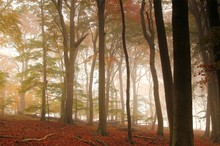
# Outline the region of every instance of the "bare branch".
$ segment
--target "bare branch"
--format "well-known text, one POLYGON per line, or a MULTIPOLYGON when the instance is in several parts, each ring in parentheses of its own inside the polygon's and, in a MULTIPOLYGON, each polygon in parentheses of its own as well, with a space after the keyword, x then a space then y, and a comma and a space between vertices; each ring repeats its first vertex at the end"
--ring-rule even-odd
POLYGON ((41 141, 46 139, 46 138, 51 136, 55 134, 54 133, 50 133, 52 134, 49 134, 45 136, 44 137, 39 139, 35 138, 30 138, 21 140, 21 142, 35 141, 41 141))

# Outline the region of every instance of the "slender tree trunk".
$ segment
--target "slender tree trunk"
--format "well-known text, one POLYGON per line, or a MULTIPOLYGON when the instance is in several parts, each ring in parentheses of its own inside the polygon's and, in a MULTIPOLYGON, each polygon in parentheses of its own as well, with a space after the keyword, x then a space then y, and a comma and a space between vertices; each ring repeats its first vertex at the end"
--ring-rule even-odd
MULTIPOLYGON (((210 97, 208 97, 207 100, 206 116, 206 126, 205 131, 203 136, 205 137, 209 137, 210 135, 210 97)), ((211 96, 209 94, 208 92, 208 96, 211 96)))
POLYGON ((98 92, 99 100, 99 123, 97 132, 101 135, 104 136, 108 135, 107 134, 106 114, 105 97, 105 30, 104 32, 105 24, 105 15, 104 17, 105 11, 105 0, 97 0, 98 13, 99 29, 99 94, 98 92))
POLYGON ((60 114, 61 114, 59 122, 60 121, 64 122, 65 117, 65 113, 66 99, 66 78, 64 75, 63 83, 64 81, 63 85, 61 99, 61 105, 60 114))
POLYGON ((41 120, 44 121, 46 120, 45 116, 46 112, 46 98, 47 82, 47 74, 46 70, 47 64, 47 60, 46 62, 47 55, 45 35, 44 24, 45 26, 44 13, 44 0, 41 0, 40 6, 41 8, 41 19, 42 23, 41 25, 42 37, 42 41, 43 57, 43 80, 42 95, 42 103, 41 116, 41 120))
POLYGON ((108 120, 109 112, 109 108, 110 102, 109 104, 110 98, 109 100, 110 96, 110 82, 111 70, 111 66, 110 64, 107 68, 106 75, 107 76, 106 79, 106 112, 107 120, 108 120))
POLYGON ((96 45, 98 38, 98 34, 96 31, 94 38, 92 34, 92 37, 93 49, 94 55, 92 61, 92 63, 90 71, 89 87, 89 124, 92 125, 93 123, 93 115, 94 117, 93 113, 94 115, 93 109, 94 111, 93 106, 93 80, 95 68, 98 51, 97 53, 97 45, 96 45))
POLYGON ((148 21, 150 36, 147 32, 145 21, 144 12, 145 14, 145 4, 146 6, 145 0, 142 0, 141 8, 140 13, 141 17, 141 21, 144 38, 147 40, 150 50, 150 66, 151 74, 153 79, 154 97, 156 110, 158 122, 158 126, 157 133, 159 135, 163 135, 163 120, 161 107, 159 95, 159 90, 158 79, 156 70, 155 65, 155 54, 154 37, 154 32, 152 16, 152 3, 150 0, 150 10, 149 15, 146 11, 146 16, 148 21))
POLYGON ((175 90, 174 119, 174 129, 175 129, 173 137, 173 145, 178 146, 193 146, 194 144, 193 136, 192 117, 192 96, 191 73, 191 67, 190 44, 189 34, 188 11, 188 1, 186 0, 184 1, 174 0, 172 1, 173 11, 172 20, 173 36, 174 58, 174 86, 175 90))
POLYGON ((119 82, 120 86, 119 84, 120 88, 120 92, 121 106, 121 120, 123 126, 124 124, 124 112, 125 114, 124 107, 124 102, 123 87, 122 72, 122 63, 123 59, 121 58, 119 65, 119 82))
POLYGON ((133 70, 131 74, 131 78, 132 82, 133 86, 132 84, 133 94, 133 115, 132 118, 133 116, 132 123, 133 125, 137 124, 137 122, 138 118, 137 120, 138 114, 138 102, 136 88, 136 64, 133 65, 133 70))
POLYGON ((162 8, 161 4, 161 0, 154 0, 154 5, 155 17, 158 39, 160 53, 162 69, 164 85, 165 95, 167 110, 168 119, 169 123, 170 135, 170 145, 172 145, 172 141, 173 123, 173 100, 174 96, 173 89, 173 84, 171 68, 169 56, 168 47, 167 42, 166 35, 163 18, 162 8))
MULTIPOLYGON (((211 117, 212 129, 210 139, 213 143, 214 142, 217 140, 217 122, 216 109, 217 111, 216 107, 217 107, 216 103, 216 99, 218 95, 218 94, 217 90, 214 90, 217 85, 218 88, 218 83, 215 81, 212 82, 211 80, 209 83, 208 81, 208 88, 209 88, 208 92, 209 96, 208 98, 210 98, 210 113, 211 117)), ((214 77, 217 75, 213 75, 214 77)))
MULTIPOLYGON (((209 50, 208 48, 208 52, 204 45, 202 45, 203 39, 207 36, 209 28, 208 24, 207 11, 206 13, 207 8, 206 3, 205 1, 201 1, 191 0, 189 4, 190 4, 190 9, 196 21, 198 32, 198 37, 200 44, 200 50, 202 59, 204 64, 213 64, 215 58, 211 57, 213 53, 210 48, 209 50)), ((206 128, 204 133, 204 137, 209 137, 210 135, 210 117, 211 105, 213 93, 217 88, 216 86, 212 86, 212 84, 215 84, 215 79, 212 79, 215 78, 215 77, 212 72, 214 71, 215 70, 206 72, 206 76, 212 76, 212 78, 208 80, 207 89, 208 94, 207 96, 207 100, 206 119, 206 128)))
POLYGON ((93 89, 92 91, 93 83, 93 79, 95 67, 96 62, 97 54, 98 53, 94 52, 94 55, 91 67, 90 73, 89 88, 89 124, 92 125, 93 123, 93 94, 92 96, 93 89))
POLYGON ((130 73, 129 62, 129 58, 126 46, 125 33, 126 26, 125 25, 125 21, 123 5, 122 0, 120 0, 120 4, 122 20, 122 34, 123 48, 125 56, 126 65, 127 77, 127 81, 126 98, 126 106, 127 112, 128 128, 128 141, 130 144, 134 144, 132 133, 131 121, 130 108, 130 73))
POLYGON ((6 104, 5 101, 5 96, 6 98, 5 92, 5 88, 3 88, 1 92, 0 93, 0 94, 2 98, 0 99, 1 103, 1 114, 4 115, 5 111, 4 113, 6 105, 4 104, 6 104))

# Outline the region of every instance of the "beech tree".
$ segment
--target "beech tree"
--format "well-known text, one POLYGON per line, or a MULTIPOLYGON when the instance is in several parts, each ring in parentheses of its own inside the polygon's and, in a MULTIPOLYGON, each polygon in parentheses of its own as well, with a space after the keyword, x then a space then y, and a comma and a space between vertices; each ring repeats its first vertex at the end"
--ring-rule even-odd
POLYGON ((172 146, 172 141, 173 123, 173 95, 174 97, 173 88, 173 82, 171 68, 170 62, 168 49, 167 42, 166 34, 165 29, 163 18, 162 8, 161 4, 161 0, 154 0, 154 3, 155 19, 157 31, 159 48, 160 52, 161 63, 162 67, 163 79, 164 83, 165 95, 167 110, 168 119, 169 123, 170 135, 170 140, 172 146))
POLYGON ((219 114, 220 110, 220 89, 220 71, 219 67, 220 57, 219 53, 220 51, 219 33, 220 21, 219 17, 218 4, 217 0, 206 0, 207 4, 208 16, 210 28, 210 34, 214 36, 214 37, 211 43, 213 47, 212 50, 213 48, 214 62, 216 71, 218 86, 218 94, 215 101, 215 108, 216 108, 214 113, 210 113, 215 115, 212 116, 212 121, 215 123, 213 123, 216 129, 215 132, 212 132, 211 138, 213 142, 217 142, 220 143, 220 118, 219 114))
POLYGON ((174 130, 172 140, 173 140, 172 145, 179 146, 192 146, 194 145, 192 121, 192 97, 191 74, 191 67, 190 44, 189 32, 188 13, 188 0, 181 1, 177 0, 172 0, 172 26, 173 34, 174 68, 174 93, 175 97, 174 104, 174 130))
POLYGON ((131 121, 130 110, 130 73, 129 62, 129 58, 126 46, 125 32, 126 28, 125 23, 125 18, 124 13, 123 4, 122 0, 120 0, 120 4, 122 20, 122 38, 123 48, 125 56, 126 66, 127 80, 126 97, 126 108, 127 112, 128 128, 128 139, 129 143, 134 144, 132 133, 131 121))
POLYGON ((156 109, 156 112, 158 121, 158 125, 157 134, 159 135, 163 135, 163 120, 161 107, 159 95, 159 89, 157 72, 155 66, 155 55, 154 32, 154 26, 152 17, 152 1, 150 0, 149 3, 149 12, 145 12, 145 8, 146 4, 145 0, 142 0, 141 8, 140 13, 141 17, 141 21, 143 32, 144 37, 147 41, 149 46, 150 52, 150 66, 151 74, 153 79, 154 89, 154 97, 156 109), (147 23, 149 30, 146 29, 145 18, 145 14, 148 24, 147 23))
POLYGON ((70 14, 69 25, 66 25, 63 12, 64 5, 62 0, 53 0, 53 2, 57 10, 59 16, 60 22, 61 30, 63 37, 63 42, 65 70, 65 80, 64 82, 65 86, 64 92, 66 92, 65 97, 66 95, 65 109, 64 122, 67 123, 72 123, 73 121, 72 117, 73 97, 73 93, 74 73, 75 67, 74 65, 78 50, 78 47, 85 38, 86 38, 87 34, 82 34, 82 36, 76 40, 76 34, 77 30, 75 30, 75 20, 76 8, 76 4, 75 0, 71 0, 69 4, 66 0, 65 3, 64 3, 70 14))
POLYGON ((105 25, 105 0, 97 0, 98 14, 98 18, 99 36, 99 74, 99 104, 99 123, 97 132, 101 135, 105 136, 107 135, 106 112, 106 108, 105 103, 106 105, 105 98, 105 29, 104 31, 105 25))

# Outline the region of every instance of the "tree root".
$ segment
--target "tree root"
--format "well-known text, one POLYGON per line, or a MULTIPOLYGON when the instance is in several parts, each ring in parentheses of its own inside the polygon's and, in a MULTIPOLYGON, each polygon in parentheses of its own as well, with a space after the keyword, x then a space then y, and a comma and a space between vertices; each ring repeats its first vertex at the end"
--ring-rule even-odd
POLYGON ((38 142, 46 139, 46 138, 51 136, 55 134, 54 133, 50 133, 52 134, 49 134, 45 136, 44 137, 39 139, 37 138, 29 138, 21 140, 21 142, 35 141, 39 141, 38 142))
POLYGON ((99 139, 95 138, 96 141, 103 146, 108 146, 105 142, 99 139))
POLYGON ((74 138, 76 139, 83 142, 84 143, 85 143, 92 146, 96 146, 96 144, 94 142, 86 140, 84 140, 79 136, 75 137, 74 138))

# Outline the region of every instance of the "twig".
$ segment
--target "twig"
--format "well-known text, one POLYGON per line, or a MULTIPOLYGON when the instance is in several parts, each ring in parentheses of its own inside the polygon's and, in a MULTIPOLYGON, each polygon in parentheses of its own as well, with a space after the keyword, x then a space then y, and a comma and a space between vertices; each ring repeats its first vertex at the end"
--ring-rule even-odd
POLYGON ((86 140, 83 140, 80 136, 78 137, 73 137, 76 139, 83 142, 92 146, 96 146, 96 144, 94 142, 86 140))
POLYGON ((39 139, 35 138, 30 138, 21 140, 21 142, 35 141, 39 141, 37 142, 44 140, 48 137, 54 135, 54 133, 50 133, 52 134, 49 134, 45 136, 44 137, 39 139))
POLYGON ((108 146, 105 142, 99 139, 95 138, 96 141, 103 146, 108 146))

